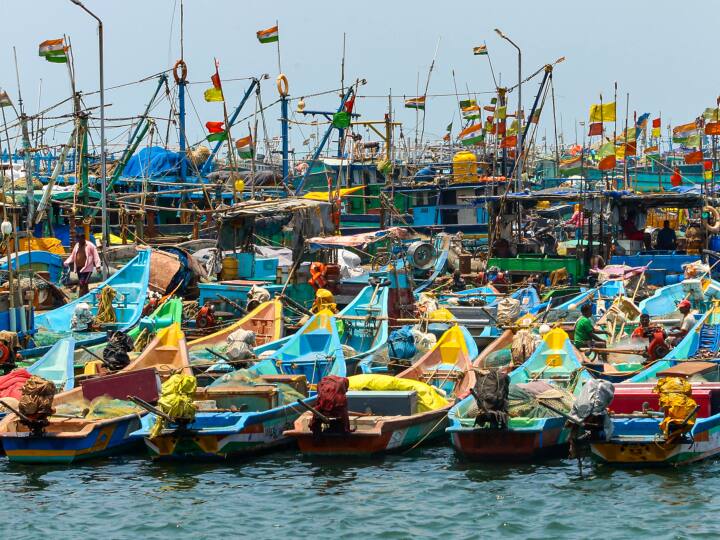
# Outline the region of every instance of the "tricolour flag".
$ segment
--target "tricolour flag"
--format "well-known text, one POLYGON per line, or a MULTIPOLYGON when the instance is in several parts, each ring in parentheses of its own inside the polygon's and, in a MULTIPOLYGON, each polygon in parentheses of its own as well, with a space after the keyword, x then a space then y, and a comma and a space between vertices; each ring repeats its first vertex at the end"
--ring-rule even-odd
POLYGON ((210 121, 206 123, 206 127, 209 133, 207 137, 207 141, 214 142, 221 141, 225 140, 227 136, 227 132, 224 128, 224 122, 218 121, 210 121))
POLYGON ((241 158, 247 159, 252 157, 253 152, 253 148, 252 137, 249 135, 245 137, 237 140, 235 144, 241 158))
POLYGON ((0 89, 0 107, 7 107, 12 106, 12 102, 9 96, 6 91, 0 89))
POLYGON ((487 48, 485 45, 481 45, 473 48, 473 54, 476 55, 487 55, 488 53, 487 48))
POLYGON ((39 56, 43 57, 48 61, 56 63, 67 63, 68 59, 67 54, 67 48, 64 43, 64 38, 43 41, 39 46, 39 56))
POLYGON ((673 130, 673 142, 680 144, 684 144, 688 142, 691 137, 697 133, 697 126, 695 122, 691 122, 682 125, 676 126, 673 130))
POLYGON ((405 108, 411 108, 425 110, 425 104, 426 98, 427 97, 423 96, 416 97, 405 99, 405 108))
POLYGON ((256 34, 258 39, 260 43, 268 43, 275 42, 279 41, 279 36, 278 27, 277 25, 270 28, 263 30, 258 31, 256 34))
POLYGON ((476 123, 472 124, 464 129, 458 134, 458 138, 463 146, 467 146, 479 144, 483 140, 483 136, 482 123, 476 123))
POLYGON ((615 101, 611 103, 603 104, 593 104, 590 108, 590 115, 589 122, 612 122, 616 120, 616 106, 615 101))
POLYGON ((481 114, 480 111, 480 107, 477 105, 471 105, 467 107, 461 109, 464 120, 472 120, 480 118, 481 114))
POLYGON ((575 157, 568 158, 560 161, 560 173, 564 176, 568 176, 580 172, 582 168, 582 156, 577 156, 575 157))

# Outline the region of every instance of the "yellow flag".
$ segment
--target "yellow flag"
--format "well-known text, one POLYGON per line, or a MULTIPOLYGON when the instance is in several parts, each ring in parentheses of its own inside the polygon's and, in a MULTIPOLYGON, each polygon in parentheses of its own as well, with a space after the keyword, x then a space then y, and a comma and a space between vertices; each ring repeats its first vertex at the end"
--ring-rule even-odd
POLYGON ((615 147, 615 152, 616 158, 620 159, 624 159, 625 155, 625 145, 621 144, 615 147))
POLYGON ((590 122, 612 122, 616 120, 616 102, 604 104, 593 104, 590 108, 590 122))
POLYGON ((224 101, 224 97, 221 89, 215 87, 207 89, 204 93, 204 97, 207 102, 220 102, 224 101))
POLYGON ((652 128, 651 137, 653 138, 657 138, 661 137, 661 128, 652 128))

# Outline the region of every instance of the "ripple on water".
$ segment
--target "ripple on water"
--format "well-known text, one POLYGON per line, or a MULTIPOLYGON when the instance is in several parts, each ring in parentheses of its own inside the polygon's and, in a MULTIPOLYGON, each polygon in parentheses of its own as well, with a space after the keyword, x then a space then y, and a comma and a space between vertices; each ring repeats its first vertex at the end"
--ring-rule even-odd
POLYGON ((716 538, 719 529, 713 517, 720 491, 717 462, 712 461, 683 469, 623 470, 585 463, 581 475, 574 460, 553 461, 542 464, 471 464, 458 459, 450 447, 436 445, 374 460, 350 460, 306 459, 290 451, 243 461, 206 464, 154 463, 137 455, 69 467, 38 467, 11 465, 0 460, 0 531, 12 531, 14 539, 84 535, 93 538, 220 538, 244 535, 254 538, 364 538, 397 539, 430 537, 465 538, 492 537, 541 538, 644 538, 716 538))

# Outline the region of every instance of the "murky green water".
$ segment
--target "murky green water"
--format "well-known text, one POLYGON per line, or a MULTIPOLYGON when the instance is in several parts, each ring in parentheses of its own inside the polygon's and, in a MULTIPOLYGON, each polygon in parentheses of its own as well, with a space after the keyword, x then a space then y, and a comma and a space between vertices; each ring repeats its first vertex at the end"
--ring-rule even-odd
POLYGON ((104 539, 213 538, 545 538, 716 538, 720 530, 717 514, 720 503, 719 463, 708 462, 684 469, 633 471, 586 465, 581 477, 575 461, 557 461, 539 465, 489 465, 467 464, 457 460, 451 448, 440 445, 372 461, 309 461, 290 451, 234 463, 204 464, 157 464, 145 459, 141 454, 69 467, 13 466, 0 457, 0 538, 100 538, 104 539))

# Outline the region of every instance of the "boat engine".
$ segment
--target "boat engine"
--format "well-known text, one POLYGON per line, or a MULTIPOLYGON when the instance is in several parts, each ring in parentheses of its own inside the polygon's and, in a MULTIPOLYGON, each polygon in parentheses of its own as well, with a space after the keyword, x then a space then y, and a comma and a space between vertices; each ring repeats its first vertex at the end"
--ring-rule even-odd
POLYGON ((198 312, 196 316, 196 324, 197 328, 204 329, 215 326, 216 324, 215 310, 215 306, 207 302, 198 312))
POLYGON ((605 441, 610 439, 612 435, 612 422, 608 413, 608 408, 614 397, 614 385, 608 381, 596 379, 592 379, 583 385, 581 392, 575 401, 567 418, 567 423, 571 429, 571 434, 569 439, 571 451, 571 457, 577 457, 581 454, 580 445, 595 441, 605 441))
POLYGON ((18 356, 19 348, 19 342, 16 332, 0 332, 0 370, 4 376, 17 367, 16 361, 18 356))

